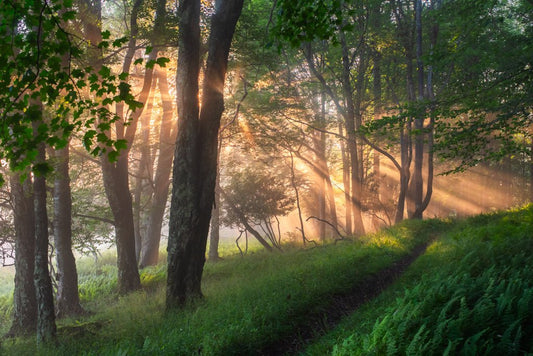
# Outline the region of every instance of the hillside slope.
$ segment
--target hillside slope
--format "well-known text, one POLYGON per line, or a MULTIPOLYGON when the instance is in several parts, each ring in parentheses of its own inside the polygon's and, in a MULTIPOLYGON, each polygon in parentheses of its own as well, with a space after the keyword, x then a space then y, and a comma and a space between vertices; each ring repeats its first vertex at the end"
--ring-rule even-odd
POLYGON ((394 287, 344 320, 336 329, 307 348, 304 354, 315 355, 331 354, 338 355, 402 355, 407 354, 426 355, 459 354, 512 355, 533 354, 533 204, 525 208, 509 212, 481 215, 456 223, 452 231, 444 234, 428 248, 427 253, 418 259, 394 287))

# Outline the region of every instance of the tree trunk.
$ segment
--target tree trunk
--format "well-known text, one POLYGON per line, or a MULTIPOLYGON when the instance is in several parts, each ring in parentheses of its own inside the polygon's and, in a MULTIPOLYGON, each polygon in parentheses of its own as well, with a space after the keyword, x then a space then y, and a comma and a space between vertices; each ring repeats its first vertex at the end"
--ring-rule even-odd
POLYGON ((530 161, 529 166, 530 174, 529 179, 530 177, 529 195, 529 199, 532 204, 533 202, 533 137, 530 145, 530 149, 529 153, 530 157, 530 161))
POLYGON ((69 147, 68 144, 65 148, 55 151, 55 157, 57 161, 53 195, 54 207, 54 215, 53 226, 57 265, 57 317, 61 318, 66 316, 82 314, 83 310, 80 304, 78 289, 78 279, 75 259, 72 250, 72 204, 69 171, 69 147))
MULTIPOLYGON (((416 115, 414 122, 415 133, 414 164, 413 176, 411 182, 410 192, 411 208, 409 212, 409 218, 422 219, 423 215, 422 205, 423 201, 423 178, 422 174, 424 153, 424 114, 420 108, 416 115)), ((420 104, 424 99, 424 71, 422 59, 422 26, 421 22, 422 0, 415 0, 415 17, 416 39, 417 80, 418 88, 418 96, 417 100, 420 104)))
MULTIPOLYGON (((37 343, 47 343, 54 342, 56 338, 56 330, 52 284, 49 272, 48 263, 48 247, 49 243, 46 189, 46 179, 43 173, 35 175, 33 187, 34 193, 35 229, 35 254, 34 281, 36 290, 37 310, 37 343)), ((45 143, 40 143, 37 148, 38 152, 36 161, 39 165, 46 161, 45 143)), ((29 110, 36 110, 35 117, 41 117, 42 105, 34 106, 29 110)), ((33 125, 34 127, 34 133, 36 135, 39 121, 37 118, 33 125)))
POLYGON ((129 179, 127 167, 127 162, 128 156, 126 152, 122 152, 116 163, 111 163, 106 156, 102 156, 101 163, 105 190, 113 216, 115 224, 115 237, 117 252, 118 282, 118 289, 121 294, 136 290, 140 288, 140 280, 135 252, 135 245, 134 224, 132 206, 132 197, 129 188, 129 179))
POLYGON ((136 174, 133 202, 134 225, 135 237, 135 249, 137 261, 140 262, 142 247, 146 239, 145 231, 147 226, 143 222, 144 215, 143 208, 144 198, 150 199, 150 197, 146 197, 145 190, 145 185, 147 181, 151 186, 153 161, 152 152, 150 148, 150 122, 152 115, 154 100, 154 95, 155 87, 157 80, 155 76, 152 81, 152 86, 144 109, 140 119, 141 141, 140 151, 141 155, 139 161, 136 174))
POLYGON ((35 240, 34 202, 32 192, 30 176, 21 184, 19 174, 15 174, 10 178, 11 192, 13 207, 15 234, 15 273, 13 303, 13 321, 8 336, 16 336, 34 333, 37 326, 37 315, 36 292, 34 282, 35 240))
MULTIPOLYGON (((291 185, 295 193, 297 211, 300 225, 300 230, 302 238, 303 245, 305 245, 307 241, 302 214, 302 210, 301 207, 298 187, 296 183, 296 177, 294 165, 294 159, 293 154, 294 153, 290 152, 290 159, 291 181, 291 185)), ((325 198, 324 200, 324 211, 325 209, 325 198)), ((325 210, 324 213, 325 216, 325 210)), ((325 229, 324 232, 325 235, 325 229)), ((321 237, 322 239, 322 234, 321 237)))
MULTIPOLYGON (((341 140, 340 144, 341 148, 341 153, 343 168, 343 181, 345 201, 345 230, 348 235, 350 235, 353 233, 352 228, 352 202, 350 196, 350 178, 349 180, 350 172, 350 166, 348 156, 346 149, 345 141, 341 140)), ((339 123, 339 135, 344 137, 343 133, 342 124, 339 123)))
POLYGON ((172 164, 174 145, 176 138, 176 130, 172 128, 173 109, 172 100, 169 93, 168 83, 165 71, 160 68, 156 70, 158 86, 162 99, 163 116, 160 129, 159 150, 159 155, 154 180, 154 189, 151 208, 149 213, 146 234, 141 252, 140 266, 144 267, 158 264, 159 254, 159 248, 164 214, 168 198, 168 194, 170 183, 170 175, 172 164))
POLYGON ((355 123, 356 115, 353 97, 353 90, 350 75, 350 65, 349 52, 343 31, 340 31, 340 42, 342 50, 342 60, 343 66, 342 83, 344 98, 346 102, 345 125, 348 139, 347 143, 351 169, 351 196, 354 221, 354 234, 359 235, 364 234, 364 227, 362 217, 362 207, 361 203, 362 193, 362 186, 359 157, 356 133, 356 127, 355 123))
POLYGON ((173 173, 173 189, 171 199, 171 210, 168 249, 167 309, 182 306, 194 299, 202 296, 201 289, 201 280, 205 258, 206 243, 213 204, 218 150, 218 135, 221 115, 224 109, 223 92, 230 46, 236 24, 242 10, 243 0, 217 0, 215 4, 216 10, 211 19, 211 28, 208 44, 208 54, 202 94, 202 111, 199 115, 198 87, 199 73, 200 30, 199 26, 200 0, 181 0, 179 10, 179 38, 177 83, 178 125, 179 129, 176 145, 173 173))
MULTIPOLYGON (((212 213, 211 223, 211 227, 209 243, 209 255, 208 257, 210 261, 216 261, 221 259, 218 252, 220 236, 220 209, 221 199, 220 186, 220 170, 217 164, 217 175, 215 185, 214 205, 212 213)), ((219 154, 220 152, 220 141, 219 142, 219 154)))
MULTIPOLYGON (((105 191, 115 220, 115 235, 117 251, 118 283, 119 292, 124 293, 138 289, 141 285, 135 255, 135 241, 131 194, 129 190, 128 163, 128 149, 122 151, 116 163, 110 163, 106 154, 101 157, 101 164, 105 191)), ((101 42, 102 7, 101 0, 83 2, 83 10, 86 10, 87 15, 83 17, 85 37, 93 44, 97 44, 101 42)), ((138 31, 137 16, 142 0, 135 0, 132 10, 130 24, 131 35, 128 49, 123 64, 123 71, 128 72, 131 65, 132 57, 135 50, 136 35, 138 31)), ((128 128, 128 132, 124 136, 124 127, 119 120, 115 126, 117 139, 127 139, 128 145, 132 143, 137 124, 137 118, 143 111, 137 108, 128 128)), ((103 57, 101 48, 94 46, 90 46, 88 55, 90 64, 97 70, 102 66, 103 57)), ((146 78, 139 101, 144 102, 148 93, 145 89, 147 82, 146 78)), ((117 115, 123 117, 123 102, 116 104, 117 115)), ((152 71, 147 69, 146 74, 151 76, 152 71)))
MULTIPOLYGON (((118 160, 112 164, 106 155, 102 155, 101 162, 105 191, 115 220, 115 236, 117 251, 118 282, 119 293, 123 294, 140 288, 140 283, 135 246, 135 234, 132 197, 129 186, 129 152, 134 139, 139 119, 143 112, 142 108, 134 111, 128 125, 124 125, 125 119, 117 121, 115 128, 117 139, 126 139, 128 147, 120 152, 118 160)), ((146 68, 144 76, 143 86, 138 98, 139 102, 146 102, 149 95, 153 76, 153 69, 146 68)), ((158 50, 154 49, 149 56, 149 60, 156 59, 158 50)), ((126 73, 129 68, 122 68, 126 73)))
POLYGON ((407 119, 407 123, 402 121, 400 131, 400 142, 401 158, 400 181, 400 190, 396 208, 395 223, 398 223, 403 220, 404 216, 405 205, 410 178, 411 153, 411 128, 411 121, 407 119))

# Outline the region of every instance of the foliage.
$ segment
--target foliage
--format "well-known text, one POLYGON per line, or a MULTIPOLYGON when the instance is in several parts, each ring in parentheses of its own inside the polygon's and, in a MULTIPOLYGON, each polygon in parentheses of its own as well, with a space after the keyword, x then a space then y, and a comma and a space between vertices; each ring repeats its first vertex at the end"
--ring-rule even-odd
POLYGON ((273 30, 274 35, 288 42, 294 47, 299 47, 302 43, 312 41, 317 39, 322 40, 336 40, 335 31, 343 26, 342 17, 342 7, 343 1, 339 0, 324 0, 316 1, 300 0, 296 1, 286 0, 279 0, 276 3, 278 17, 273 30))
POLYGON ((460 1, 446 2, 435 16, 439 24, 439 39, 428 61, 434 68, 437 75, 435 84, 437 97, 435 110, 442 119, 437 122, 436 133, 436 149, 444 159, 457 158, 461 160, 458 170, 474 165, 481 161, 488 160, 496 161, 509 154, 524 151, 527 140, 520 139, 524 134, 531 139, 530 127, 533 123, 531 114, 533 91, 532 59, 533 55, 533 5, 527 1, 502 1, 492 0, 484 2, 460 1))
MULTIPOLYGON (((3 1, 0 6, 0 60, 3 64, 0 79, 0 118, 0 157, 8 160, 12 168, 20 170, 34 162, 37 153, 36 144, 42 141, 55 148, 64 147, 73 133, 83 130, 83 144, 94 155, 108 150, 112 159, 117 157, 117 151, 125 146, 124 141, 112 141, 104 133, 117 118, 106 106, 113 103, 125 102, 132 110, 142 105, 135 100, 126 81, 127 73, 114 76, 109 67, 103 66, 98 69, 87 67, 75 67, 73 61, 85 55, 81 47, 67 29, 68 22, 74 19, 76 13, 72 7, 72 0, 30 0, 26 1, 3 1), (47 107, 49 117, 41 121, 42 104, 47 107)), ((99 48, 120 47, 125 39, 109 40, 110 32, 103 32, 104 41, 99 44, 88 44, 99 48)), ((45 172, 49 169, 45 166, 38 166, 34 169, 45 172)))
POLYGON ((337 355, 404 354, 520 354, 533 351, 531 338, 533 314, 531 308, 533 301, 531 232, 533 221, 533 205, 526 208, 506 213, 482 215, 457 224, 455 228, 430 246, 427 253, 418 260, 398 285, 356 313, 338 327, 336 331, 311 347, 309 353, 332 352, 337 355))
MULTIPOLYGON (((272 172, 265 167, 255 167, 250 165, 244 168, 234 169, 229 168, 229 175, 227 184, 224 186, 225 198, 229 204, 237 208, 240 212, 244 214, 248 222, 254 225, 258 225, 275 217, 279 216, 283 216, 293 209, 294 200, 287 192, 288 188, 287 174, 283 171, 272 172)), ((223 222, 228 226, 240 226, 242 223, 239 217, 231 208, 227 208, 223 222)))

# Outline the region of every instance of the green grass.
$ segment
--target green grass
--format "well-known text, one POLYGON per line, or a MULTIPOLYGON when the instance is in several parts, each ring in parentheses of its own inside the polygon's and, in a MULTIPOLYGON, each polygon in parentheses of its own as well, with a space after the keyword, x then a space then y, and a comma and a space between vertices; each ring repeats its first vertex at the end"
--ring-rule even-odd
POLYGON ((427 253, 416 261, 402 278, 394 286, 347 318, 333 331, 318 340, 303 353, 310 355, 403 355, 407 354, 426 355, 458 355, 463 354, 506 355, 533 354, 533 204, 526 208, 510 212, 482 215, 457 223, 453 230, 445 234, 428 248, 427 253))
POLYGON ((295 327, 305 325, 308 313, 322 309, 331 300, 334 294, 350 290, 354 283, 384 268, 408 253, 415 246, 428 240, 444 223, 434 220, 425 222, 407 222, 395 228, 354 241, 342 241, 338 243, 304 250, 292 247, 287 248, 285 252, 272 254, 261 251, 251 251, 245 256, 228 256, 220 262, 206 264, 203 282, 204 300, 181 311, 164 314, 164 295, 165 269, 163 265, 141 271, 144 290, 121 298, 115 294, 116 272, 111 264, 100 262, 95 266, 80 266, 80 289, 84 306, 96 314, 79 320, 62 320, 59 324, 59 346, 36 348, 33 338, 4 341, 0 353, 8 355, 30 354, 43 355, 154 355, 191 355, 199 352, 210 355, 249 354, 290 334, 295 327))

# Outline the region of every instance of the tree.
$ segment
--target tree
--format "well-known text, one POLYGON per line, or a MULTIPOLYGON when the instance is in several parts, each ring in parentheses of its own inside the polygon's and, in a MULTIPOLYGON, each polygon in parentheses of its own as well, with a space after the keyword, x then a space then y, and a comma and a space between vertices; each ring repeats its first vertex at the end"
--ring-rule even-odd
POLYGON ((15 234, 15 284, 13 300, 13 321, 8 336, 15 336, 32 333, 36 330, 37 324, 37 306, 35 286, 33 282, 33 278, 35 258, 35 236, 34 207, 33 196, 31 187, 32 183, 29 178, 21 182, 21 178, 19 174, 15 174, 10 177, 11 195, 13 207, 15 234))
POLYGON ((80 304, 78 286, 77 270, 74 255, 72 249, 72 198, 70 186, 69 165, 69 143, 65 148, 55 151, 54 159, 56 159, 54 180, 53 201, 54 210, 53 221, 54 245, 55 245, 57 265, 57 316, 61 318, 65 316, 83 314, 84 312, 80 304))
POLYGON ((268 165, 260 164, 256 166, 249 164, 244 167, 235 165, 237 169, 228 168, 229 172, 225 172, 229 177, 228 182, 221 189, 226 213, 223 219, 224 225, 237 227, 241 230, 248 230, 267 250, 272 251, 272 246, 276 248, 281 249, 278 217, 288 214, 294 207, 294 200, 288 194, 290 183, 290 171, 281 167, 271 172, 273 161, 268 165))
MULTIPOLYGON (((0 134, 0 158, 8 160, 11 170, 21 171, 30 166, 33 174, 35 258, 33 267, 37 301, 37 341, 48 342, 55 340, 55 317, 51 281, 48 269, 48 220, 46 206, 46 175, 51 171, 45 152, 47 145, 56 149, 64 148, 73 132, 84 131, 83 140, 86 148, 94 154, 116 152, 122 144, 100 135, 103 127, 117 119, 101 104, 124 101, 133 108, 138 106, 126 85, 119 83, 120 79, 105 72, 101 73, 99 82, 92 68, 79 69, 62 62, 63 58, 80 58, 83 52, 75 43, 73 38, 61 24, 73 20, 75 13, 70 7, 72 2, 35 0, 23 2, 3 2, 0 6, 0 17, 2 21, 0 28, 0 59, 4 64, 0 78, 0 87, 5 88, 0 94, 0 115, 1 119, 0 134), (98 118, 100 124, 95 129, 82 130, 92 126, 98 118), (92 100, 84 95, 85 89, 93 95, 92 100)), ((15 265, 24 269, 33 261, 20 261, 15 265)), ((34 257, 23 253, 17 259, 34 257)))
POLYGON ((179 32, 177 86, 178 124, 179 129, 176 144, 174 159, 169 230, 168 255, 167 292, 166 305, 168 309, 181 306, 201 296, 201 280, 205 256, 206 244, 213 204, 217 159, 217 141, 221 115, 224 109, 223 90, 230 46, 236 24, 242 10, 243 0, 216 0, 215 11, 211 19, 211 25, 208 43, 208 54, 203 85, 201 111, 198 98, 199 90, 200 52, 200 0, 182 0, 179 4, 179 32))

